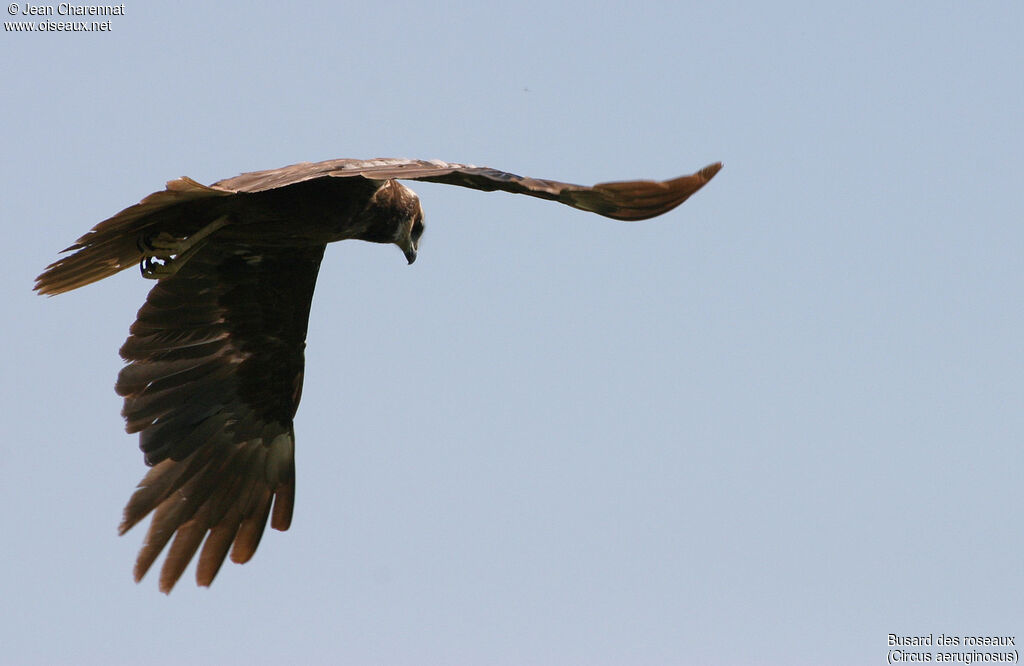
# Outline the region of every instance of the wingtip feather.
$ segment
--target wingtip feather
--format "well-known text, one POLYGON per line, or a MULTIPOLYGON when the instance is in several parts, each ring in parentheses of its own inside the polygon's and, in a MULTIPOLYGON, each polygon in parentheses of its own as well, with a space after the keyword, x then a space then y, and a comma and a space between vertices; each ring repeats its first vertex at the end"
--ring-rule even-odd
POLYGON ((700 170, 698 173, 705 181, 709 181, 723 168, 724 164, 720 161, 709 165, 700 170))

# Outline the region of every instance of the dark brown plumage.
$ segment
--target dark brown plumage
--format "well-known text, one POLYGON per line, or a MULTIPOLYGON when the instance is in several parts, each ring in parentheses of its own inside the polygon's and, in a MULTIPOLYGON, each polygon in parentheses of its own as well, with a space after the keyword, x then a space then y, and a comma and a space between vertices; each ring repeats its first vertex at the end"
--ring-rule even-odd
POLYGON ((201 546, 196 581, 209 586, 230 550, 231 560, 244 563, 254 555, 269 516, 272 528, 286 531, 291 521, 295 487, 293 418, 301 396, 306 328, 318 269, 327 243, 351 238, 398 245, 412 264, 424 226, 418 197, 395 179, 425 180, 489 191, 500 190, 547 199, 620 220, 641 220, 662 214, 681 204, 719 172, 720 163, 669 181, 612 182, 589 187, 523 177, 493 169, 433 161, 396 159, 356 160, 344 159, 244 174, 206 186, 182 177, 93 228, 66 250, 75 252, 50 265, 37 279, 35 289, 45 295, 73 290, 139 263, 144 276, 157 279, 120 352, 127 363, 116 380, 128 432, 138 432, 149 471, 128 502, 120 528, 122 534, 152 512, 153 520, 134 569, 139 581, 169 542, 170 548, 161 571, 160 590, 169 592, 201 546))

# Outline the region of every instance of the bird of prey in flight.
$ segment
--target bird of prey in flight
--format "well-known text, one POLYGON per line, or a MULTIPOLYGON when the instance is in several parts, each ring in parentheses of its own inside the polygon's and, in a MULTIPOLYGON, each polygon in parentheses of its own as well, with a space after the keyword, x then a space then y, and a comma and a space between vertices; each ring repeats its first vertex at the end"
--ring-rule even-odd
POLYGON ((641 220, 669 212, 706 184, 721 168, 720 162, 673 180, 612 182, 589 187, 521 176, 489 168, 436 161, 383 158, 371 160, 342 159, 243 174, 205 186, 184 176, 92 228, 37 278, 35 288, 41 295, 67 292, 138 264, 144 277, 156 280, 119 353, 127 363, 116 380, 128 433, 138 432, 148 471, 127 503, 119 530, 123 534, 151 512, 153 517, 133 573, 139 582, 170 541, 158 586, 169 593, 202 544, 196 574, 198 585, 210 585, 230 550, 232 561, 243 564, 253 556, 269 518, 272 528, 287 531, 292 518, 295 482, 293 420, 301 395, 308 316, 318 270, 327 243, 351 239, 398 245, 411 265, 425 226, 418 196, 397 180, 422 180, 488 191, 499 190, 547 199, 618 220, 641 220))

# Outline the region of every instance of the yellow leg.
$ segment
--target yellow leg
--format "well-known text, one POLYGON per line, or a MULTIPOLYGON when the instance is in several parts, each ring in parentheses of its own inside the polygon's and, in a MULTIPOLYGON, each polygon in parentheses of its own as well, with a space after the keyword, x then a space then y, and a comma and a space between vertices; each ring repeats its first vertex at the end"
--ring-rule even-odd
POLYGON ((205 243, 209 236, 228 224, 229 220, 228 216, 222 216, 186 238, 177 238, 165 231, 139 245, 144 246, 140 269, 143 277, 150 279, 161 279, 175 274, 205 243))

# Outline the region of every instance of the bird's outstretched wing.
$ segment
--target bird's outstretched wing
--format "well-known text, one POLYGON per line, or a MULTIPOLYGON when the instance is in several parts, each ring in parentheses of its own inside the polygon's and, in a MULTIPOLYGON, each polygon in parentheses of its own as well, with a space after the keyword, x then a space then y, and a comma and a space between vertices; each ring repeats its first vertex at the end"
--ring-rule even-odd
POLYGON ((431 160, 427 161, 398 158, 381 158, 372 160, 339 159, 315 163, 301 163, 277 169, 247 173, 215 183, 210 187, 221 190, 247 192, 263 191, 323 177, 362 177, 375 180, 402 179, 435 182, 488 191, 498 190, 551 200, 618 220, 642 220, 668 212, 683 202, 707 183, 722 167, 721 163, 714 163, 693 174, 665 181, 640 180, 602 183, 590 187, 549 180, 526 177, 490 168, 431 160))
POLYGON ((147 298, 120 353, 129 363, 120 373, 115 390, 125 398, 123 413, 128 432, 138 432, 147 463, 153 466, 127 504, 120 530, 122 534, 152 511, 154 516, 134 571, 139 581, 174 535, 160 574, 160 590, 169 592, 205 539, 197 570, 197 583, 209 586, 231 548, 231 560, 245 563, 255 552, 273 505, 271 526, 282 531, 290 526, 294 497, 294 436, 292 421, 302 390, 305 338, 310 305, 324 246, 264 250, 219 241, 209 243, 176 274, 156 283, 147 298))
MULTIPOLYGON (((707 183, 723 166, 716 162, 692 174, 665 181, 618 181, 586 186, 526 177, 490 168, 431 160, 415 160, 400 158, 380 158, 371 160, 340 159, 314 163, 305 162, 271 170, 247 173, 206 186, 186 177, 167 182, 166 190, 154 193, 96 226, 63 251, 73 253, 54 262, 37 279, 36 289, 42 294, 62 293, 104 278, 136 264, 139 260, 138 237, 148 227, 167 218, 183 218, 185 226, 209 222, 215 210, 231 208, 228 201, 219 206, 217 201, 238 193, 264 192, 322 178, 350 178, 364 182, 403 179, 436 182, 487 191, 501 190, 550 200, 619 220, 641 220, 663 214, 678 206, 707 183)), ((353 184, 353 194, 364 189, 353 184)))

